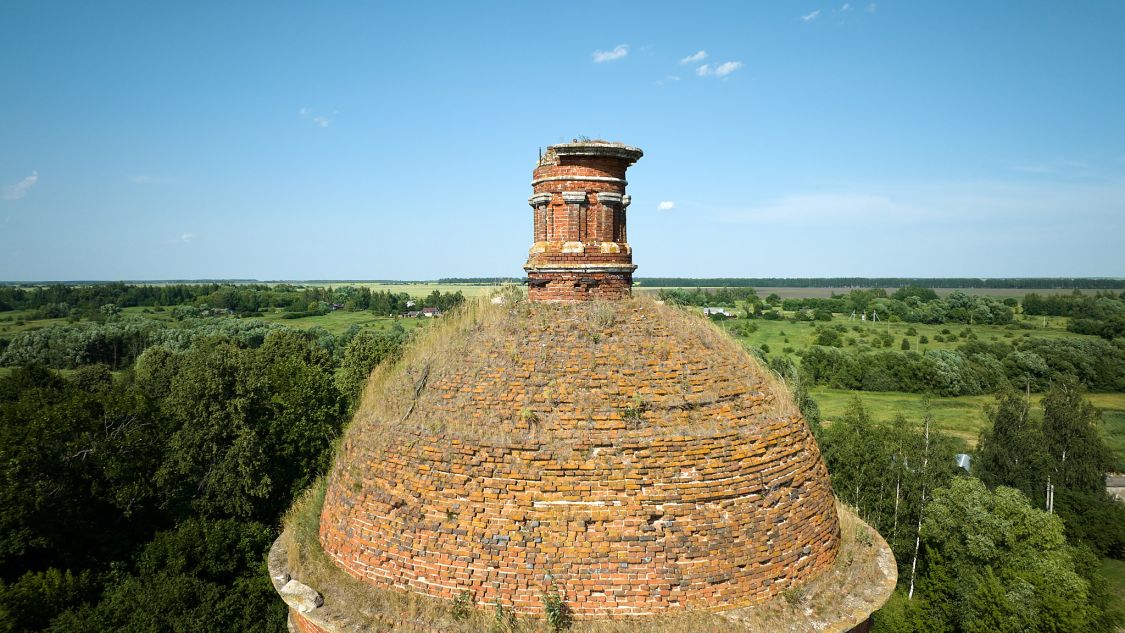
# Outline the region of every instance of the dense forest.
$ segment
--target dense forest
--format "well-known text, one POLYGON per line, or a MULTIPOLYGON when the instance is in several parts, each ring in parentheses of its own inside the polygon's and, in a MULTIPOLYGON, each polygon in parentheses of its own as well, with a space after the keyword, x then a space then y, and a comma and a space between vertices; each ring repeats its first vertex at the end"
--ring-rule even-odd
POLYGON ((370 370, 381 360, 396 356, 405 338, 402 333, 353 333, 346 338, 278 327, 261 330, 201 330, 173 345, 151 344, 124 370, 114 375, 106 364, 85 364, 63 375, 32 363, 0 378, 0 552, 0 631, 284 631, 284 610, 267 578, 263 560, 285 507, 327 466, 331 448, 370 370))

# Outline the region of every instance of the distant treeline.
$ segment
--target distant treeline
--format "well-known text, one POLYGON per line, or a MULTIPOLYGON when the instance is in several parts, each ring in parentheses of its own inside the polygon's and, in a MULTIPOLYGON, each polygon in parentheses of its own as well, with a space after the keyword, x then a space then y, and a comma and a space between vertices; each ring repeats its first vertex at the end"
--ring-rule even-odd
POLYGON ((783 300, 774 293, 762 300, 753 288, 677 289, 661 289, 658 297, 669 304, 703 306, 734 306, 744 301, 748 304, 742 312, 748 318, 760 317, 773 320, 785 317, 774 309, 779 306, 786 311, 795 312, 794 320, 832 320, 832 313, 844 314, 871 311, 874 317, 886 321, 903 321, 913 323, 980 323, 1003 325, 1012 322, 1017 299, 1011 298, 1001 301, 985 296, 972 296, 956 290, 945 298, 940 298, 932 289, 915 286, 901 287, 889 296, 884 288, 852 289, 849 293, 828 298, 792 298, 783 300))
POLYGON ((1110 278, 876 278, 854 277, 819 278, 675 278, 640 277, 633 279, 637 285, 645 287, 747 287, 830 288, 896 288, 910 286, 929 288, 985 288, 996 289, 1005 288, 1028 289, 1115 289, 1125 287, 1125 280, 1110 278))
MULTIPOLYGON (((335 306, 349 311, 370 310, 378 314, 396 314, 408 310, 411 297, 404 292, 372 291, 368 287, 345 285, 336 287, 253 284, 206 284, 132 285, 121 282, 91 285, 52 285, 40 287, 0 286, 0 312, 15 310, 36 310, 38 318, 95 317, 104 305, 119 308, 143 306, 151 308, 185 306, 224 310, 237 314, 255 314, 264 309, 281 308, 299 315, 325 313, 335 306)), ((445 310, 461 303, 464 298, 460 292, 446 293, 435 290, 421 300, 423 305, 445 310)))
POLYGON ((486 278, 441 278, 436 281, 440 284, 460 284, 483 285, 498 285, 510 283, 515 284, 523 283, 523 278, 507 277, 490 277, 486 278))
POLYGON ((1044 390, 1061 376, 1072 376, 1092 391, 1120 391, 1125 389, 1125 347, 1100 339, 1061 339, 1041 337, 1015 339, 1012 343, 975 341, 970 333, 957 350, 927 350, 923 352, 867 349, 856 351, 835 348, 835 337, 818 335, 818 344, 800 353, 802 360, 800 368, 804 380, 809 384, 849 390, 930 393, 943 397, 992 393, 1013 388, 1027 388, 1034 392, 1044 390))

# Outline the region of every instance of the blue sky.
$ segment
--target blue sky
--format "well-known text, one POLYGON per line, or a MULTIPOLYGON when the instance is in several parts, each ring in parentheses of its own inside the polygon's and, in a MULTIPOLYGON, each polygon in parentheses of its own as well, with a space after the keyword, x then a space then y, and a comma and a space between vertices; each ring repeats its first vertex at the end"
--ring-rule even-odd
POLYGON ((530 178, 538 148, 582 135, 639 145, 647 154, 630 172, 629 234, 640 276, 1125 276, 1125 2, 898 2, 644 3, 200 2, 0 2, 0 279, 426 279, 451 276, 519 276, 531 241, 530 178))

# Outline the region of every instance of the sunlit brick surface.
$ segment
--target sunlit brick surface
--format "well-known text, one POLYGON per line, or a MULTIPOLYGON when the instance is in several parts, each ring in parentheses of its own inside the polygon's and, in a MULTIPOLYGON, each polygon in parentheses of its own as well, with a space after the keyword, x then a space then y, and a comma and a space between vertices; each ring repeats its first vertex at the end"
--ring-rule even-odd
POLYGON ((414 404, 401 421, 358 416, 337 457, 322 515, 321 542, 328 555, 349 574, 373 584, 451 599, 468 589, 480 606, 498 602, 524 613, 541 613, 543 591, 550 581, 564 590, 568 604, 579 617, 621 617, 681 609, 716 609, 757 603, 817 574, 832 564, 839 546, 839 527, 827 473, 806 423, 792 414, 778 414, 777 399, 759 368, 740 348, 704 323, 644 300, 604 304, 536 305, 498 326, 470 331, 465 340, 433 354, 454 362, 431 362, 424 358, 408 358, 399 369, 403 384, 427 376, 414 404))

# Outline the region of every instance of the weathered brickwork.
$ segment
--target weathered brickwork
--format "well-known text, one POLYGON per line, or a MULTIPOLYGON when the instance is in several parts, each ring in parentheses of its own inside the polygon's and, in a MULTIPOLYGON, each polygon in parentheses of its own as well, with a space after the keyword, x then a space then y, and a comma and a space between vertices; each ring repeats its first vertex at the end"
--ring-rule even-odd
POLYGON ((533 213, 533 243, 525 269, 528 273, 530 298, 534 301, 580 301, 627 296, 631 290, 633 266, 631 250, 627 243, 626 210, 631 200, 625 192, 627 168, 642 156, 641 150, 616 143, 594 142, 577 142, 549 147, 533 174, 533 194, 529 200, 533 213))
POLYGON ((311 622, 294 609, 289 607, 289 614, 290 620, 297 633, 334 633, 311 622))
POLYGON ((479 326, 427 357, 407 357, 376 399, 411 390, 416 396, 406 411, 355 420, 333 469, 321 521, 323 550, 347 573, 371 583, 451 599, 468 589, 481 606, 499 602, 524 613, 541 613, 543 591, 551 580, 565 592, 567 603, 579 617, 621 617, 681 609, 719 609, 761 602, 829 567, 839 548, 839 527, 827 473, 807 425, 780 405, 758 366, 729 339, 673 310, 642 301, 558 306, 539 304, 499 326, 479 326), (432 359, 453 356, 458 362, 439 364, 432 359))

